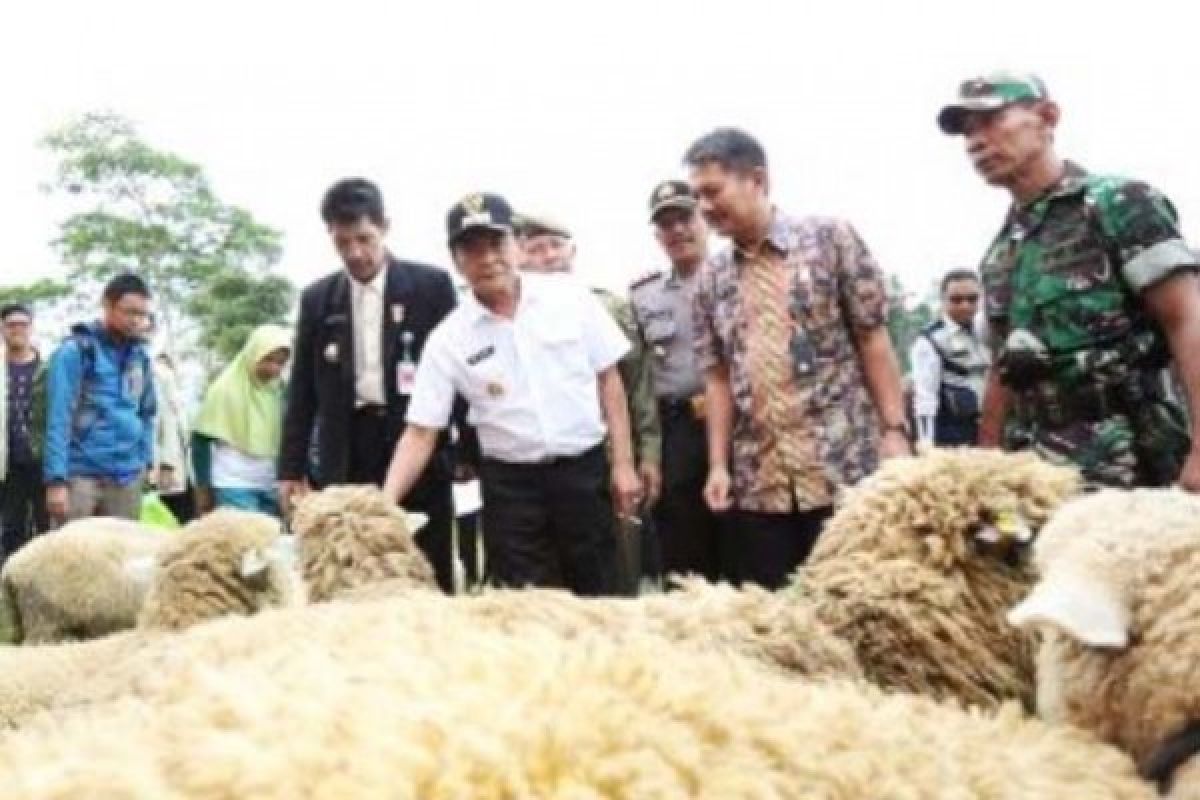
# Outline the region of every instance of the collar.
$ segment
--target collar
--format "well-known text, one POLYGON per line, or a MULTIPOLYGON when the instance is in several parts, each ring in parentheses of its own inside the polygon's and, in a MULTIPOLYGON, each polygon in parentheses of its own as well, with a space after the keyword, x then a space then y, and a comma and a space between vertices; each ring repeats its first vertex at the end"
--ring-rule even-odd
POLYGON ((1037 218, 1044 214, 1051 201, 1077 194, 1085 188, 1089 174, 1085 169, 1070 160, 1065 160, 1063 173, 1059 180, 1036 198, 1023 206, 1011 205, 1008 217, 1010 221, 1019 221, 1023 219, 1037 218))
POLYGON ((372 279, 365 283, 359 281, 347 272, 347 276, 353 291, 358 293, 364 290, 369 289, 383 296, 385 290, 388 267, 386 258, 384 265, 380 268, 372 279))
MULTIPOLYGON (((462 307, 468 323, 472 325, 476 325, 489 318, 501 319, 496 314, 479 302, 473 291, 468 290, 463 296, 462 307)), ((530 303, 536 302, 537 298, 540 276, 531 278, 529 274, 517 270, 518 299, 517 308, 517 314, 530 303)))
POLYGON ((736 242, 732 245, 735 261, 743 261, 747 258, 755 256, 762 252, 763 246, 769 246, 780 255, 786 255, 790 249, 790 229, 788 217, 776 207, 772 206, 770 219, 765 238, 755 249, 755 253, 740 247, 736 242))

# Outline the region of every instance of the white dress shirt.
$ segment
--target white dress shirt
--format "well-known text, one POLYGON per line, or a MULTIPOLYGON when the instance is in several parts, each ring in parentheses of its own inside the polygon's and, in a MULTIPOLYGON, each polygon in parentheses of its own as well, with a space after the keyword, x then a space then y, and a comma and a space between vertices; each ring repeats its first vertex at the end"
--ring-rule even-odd
POLYGON ((383 358, 384 293, 387 270, 386 263, 369 282, 363 283, 351 277, 352 315, 354 326, 354 354, 356 407, 367 405, 386 405, 383 358))
POLYGON ((455 391, 464 396, 470 408, 468 421, 477 427, 481 450, 486 457, 514 463, 534 463, 556 457, 579 455, 602 441, 606 432, 599 401, 597 374, 614 365, 629 350, 629 342, 595 296, 571 276, 521 274, 518 305, 513 319, 496 316, 470 295, 429 335, 419 363, 406 421, 435 429, 448 425, 455 391))

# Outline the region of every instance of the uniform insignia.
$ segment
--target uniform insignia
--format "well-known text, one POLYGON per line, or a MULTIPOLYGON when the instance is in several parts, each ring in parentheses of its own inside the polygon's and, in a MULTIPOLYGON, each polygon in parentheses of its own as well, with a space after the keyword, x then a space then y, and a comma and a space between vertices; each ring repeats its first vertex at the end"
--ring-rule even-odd
POLYGON ((325 360, 329 363, 336 363, 339 359, 339 352, 337 343, 331 342, 326 347, 323 354, 325 360))
POLYGON ((403 323, 406 311, 404 304, 396 303, 391 306, 391 315, 393 324, 398 326, 403 323))
POLYGON ((489 382, 486 386, 486 390, 489 397, 496 398, 502 397, 505 391, 503 385, 497 382, 489 382))
POLYGON ((666 355, 666 348, 661 344, 655 344, 653 347, 653 351, 656 357, 660 359, 665 359, 666 355))
POLYGON ((635 290, 640 288, 663 276, 663 272, 660 270, 655 270, 644 274, 630 284, 630 289, 635 290))
POLYGON ((670 183, 666 183, 661 186, 657 192, 656 199, 660 201, 667 199, 675 194, 675 187, 670 183))
POLYGON ((494 346, 490 345, 469 356, 466 360, 468 365, 475 366, 495 354, 495 350, 494 346))
POLYGON ((483 195, 479 193, 472 193, 464 197, 460 202, 463 208, 470 214, 482 214, 485 208, 483 195))

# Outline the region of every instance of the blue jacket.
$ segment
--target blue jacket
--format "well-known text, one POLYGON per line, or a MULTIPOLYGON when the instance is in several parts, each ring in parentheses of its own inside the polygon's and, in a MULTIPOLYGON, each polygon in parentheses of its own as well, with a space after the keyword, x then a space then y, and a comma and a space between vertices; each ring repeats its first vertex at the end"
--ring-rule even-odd
POLYGON ((72 333, 55 352, 49 361, 46 385, 46 430, 42 471, 47 482, 59 482, 79 476, 110 478, 126 485, 152 464, 156 402, 150 358, 141 342, 115 342, 98 322, 72 327, 72 333), (90 341, 91 358, 86 356, 84 338, 90 341))

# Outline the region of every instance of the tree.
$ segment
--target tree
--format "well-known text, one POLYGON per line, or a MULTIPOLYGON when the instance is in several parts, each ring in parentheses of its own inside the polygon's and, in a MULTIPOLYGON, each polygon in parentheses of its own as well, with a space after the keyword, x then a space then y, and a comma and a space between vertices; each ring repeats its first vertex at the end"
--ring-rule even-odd
POLYGON ((927 301, 915 301, 914 295, 905 288, 897 276, 891 274, 888 278, 888 290, 889 306, 886 324, 903 371, 906 375, 910 368, 909 353, 912 345, 923 328, 931 322, 935 315, 933 309, 927 301))
POLYGON ((224 322, 225 307, 219 302, 200 302, 201 297, 236 284, 254 293, 242 299, 240 323, 251 325, 282 320, 294 292, 287 279, 270 273, 281 252, 281 233, 256 221, 248 211, 221 202, 213 191, 201 167, 174 154, 155 149, 141 140, 130 122, 112 113, 90 113, 45 137, 43 145, 58 158, 58 171, 52 188, 76 196, 85 210, 70 214, 54 244, 69 267, 69 278, 76 291, 94 295, 94 286, 125 270, 138 273, 150 286, 167 347, 175 351, 183 335, 198 330, 201 345, 214 348, 225 339, 213 331, 224 322))
POLYGON ((200 322, 200 344, 217 360, 209 365, 210 371, 219 364, 226 364, 237 354, 255 327, 266 322, 282 322, 286 317, 292 303, 293 289, 287 279, 277 275, 255 276, 244 270, 223 272, 209 282, 206 291, 195 295, 188 304, 188 312, 200 322))
POLYGON ((42 279, 30 284, 14 286, 6 286, 0 287, 0 306, 17 303, 29 306, 33 308, 48 304, 52 304, 69 296, 72 291, 68 285, 47 279, 42 279))

